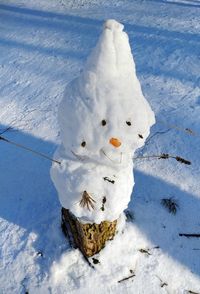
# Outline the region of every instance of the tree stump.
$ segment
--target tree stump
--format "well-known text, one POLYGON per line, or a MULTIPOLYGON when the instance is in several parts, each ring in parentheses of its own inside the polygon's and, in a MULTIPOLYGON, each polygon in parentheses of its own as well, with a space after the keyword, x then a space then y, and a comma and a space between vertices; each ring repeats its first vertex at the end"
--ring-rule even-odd
POLYGON ((62 224, 61 222, 62 229, 65 235, 67 235, 72 246, 76 248, 79 248, 85 257, 90 257, 99 252, 104 247, 107 240, 111 240, 114 238, 116 231, 117 220, 112 222, 104 221, 99 224, 92 223, 81 223, 68 209, 62 208, 61 212, 62 216, 62 224))

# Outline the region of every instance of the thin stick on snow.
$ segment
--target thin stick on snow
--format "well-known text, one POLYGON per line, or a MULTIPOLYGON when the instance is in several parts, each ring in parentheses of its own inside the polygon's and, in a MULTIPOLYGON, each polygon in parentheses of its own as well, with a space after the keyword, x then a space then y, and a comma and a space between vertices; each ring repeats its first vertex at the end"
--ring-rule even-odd
POLYGON ((179 233, 179 236, 192 237, 200 238, 200 234, 196 233, 192 234, 183 233, 179 233))
POLYGON ((118 283, 120 283, 131 278, 135 276, 134 272, 133 274, 118 281, 118 283))
POLYGON ((188 293, 191 294, 200 294, 199 292, 195 292, 191 290, 188 290, 188 293))
POLYGON ((0 140, 1 140, 5 142, 13 145, 17 147, 33 153, 34 154, 38 155, 39 156, 47 159, 60 165, 61 163, 60 161, 53 159, 46 155, 40 152, 34 150, 30 148, 15 142, 9 140, 4 137, 0 136, 0 140))
POLYGON ((141 156, 133 157, 133 160, 140 159, 167 159, 171 158, 176 160, 177 161, 181 163, 183 163, 187 165, 191 165, 191 162, 181 157, 168 154, 163 153, 159 155, 155 155, 141 156))
POLYGON ((167 124, 167 123, 161 120, 158 120, 155 122, 160 123, 171 129, 175 129, 179 131, 183 132, 189 135, 194 136, 200 137, 200 135, 193 131, 192 129, 188 128, 182 128, 178 126, 174 125, 167 124))
POLYGON ((1 131, 0 135, 1 135, 8 131, 12 129, 11 125, 10 127, 8 127, 2 131, 1 131))
POLYGON ((162 280, 159 276, 155 275, 160 281, 161 285, 160 283, 160 286, 162 289, 164 286, 168 286, 168 284, 167 283, 162 281, 162 280))

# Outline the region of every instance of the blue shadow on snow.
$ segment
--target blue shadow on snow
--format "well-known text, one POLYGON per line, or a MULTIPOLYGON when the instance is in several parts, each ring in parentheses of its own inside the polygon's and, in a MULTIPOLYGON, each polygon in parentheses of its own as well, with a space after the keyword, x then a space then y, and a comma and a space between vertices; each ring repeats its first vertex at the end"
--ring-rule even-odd
MULTIPOLYGON (((0 4, 0 15, 1 23, 8 27, 19 28, 26 36, 26 32, 29 28, 29 35, 33 34, 33 41, 35 35, 39 34, 47 30, 49 36, 53 35, 54 41, 53 46, 46 42, 48 39, 44 38, 39 40, 39 44, 25 42, 17 39, 12 39, 5 37, 0 39, 0 45, 6 46, 12 48, 16 48, 32 52, 37 52, 46 55, 53 56, 59 56, 66 59, 68 58, 85 59, 86 55, 85 50, 90 49, 88 44, 95 44, 97 37, 100 33, 102 22, 98 20, 71 15, 36 10, 20 7, 2 4, 0 4), (77 46, 70 51, 67 51, 64 46, 69 41, 76 45, 78 39, 79 43, 80 36, 85 36, 80 39, 81 45, 77 50, 77 46), (56 38, 61 38, 60 43, 56 42, 57 46, 56 48, 55 45, 56 38), (66 39, 66 32, 69 32, 68 37, 71 39, 66 39), (84 47, 84 53, 82 50, 84 47)), ((50 37, 50 44, 52 44, 52 41, 50 37)))
MULTIPOLYGON (((0 217, 10 223, 15 224, 25 229, 24 238, 24 243, 30 232, 34 232, 38 235, 35 244, 36 250, 41 251, 47 259, 42 263, 45 269, 49 269, 52 261, 59 257, 60 251, 58 248, 63 247, 64 251, 68 249, 67 243, 60 229, 60 205, 58 201, 57 194, 51 181, 49 171, 52 164, 48 160, 38 157, 26 151, 17 148, 0 140, 0 164, 1 168, 0 179, 1 188, 0 199, 0 217)), ((200 274, 199 251, 193 251, 193 247, 199 245, 198 240, 193 240, 181 237, 177 234, 184 232, 189 233, 197 231, 200 225, 200 202, 198 198, 158 178, 135 171, 135 180, 136 184, 134 188, 133 198, 128 208, 135 211, 135 223, 153 244, 158 245, 162 251, 171 256, 172 259, 177 261, 188 267, 193 273, 200 274), (172 196, 179 200, 179 208, 176 215, 169 214, 160 204, 160 199, 172 196)), ((9 139, 46 154, 52 156, 56 147, 53 143, 40 139, 19 131, 7 132, 3 135, 9 139)), ((0 130, 4 130, 6 126, 0 125, 0 130)))

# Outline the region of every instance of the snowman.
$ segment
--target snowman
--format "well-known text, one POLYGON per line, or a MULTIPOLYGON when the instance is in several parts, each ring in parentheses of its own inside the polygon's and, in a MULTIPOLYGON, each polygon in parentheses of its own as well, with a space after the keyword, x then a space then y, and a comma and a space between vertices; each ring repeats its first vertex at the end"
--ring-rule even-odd
POLYGON ((124 26, 115 20, 109 20, 104 23, 103 31, 96 46, 89 57, 84 68, 79 77, 74 80, 67 86, 64 97, 59 107, 58 118, 61 134, 61 144, 55 154, 55 158, 61 161, 60 165, 53 163, 51 170, 51 177, 57 190, 62 207, 69 209, 82 223, 94 223, 99 224, 103 221, 112 221, 117 219, 128 206, 134 185, 133 168, 133 157, 135 150, 143 146, 152 126, 155 122, 154 114, 142 93, 141 87, 136 75, 134 62, 131 51, 127 34, 123 30, 124 26))

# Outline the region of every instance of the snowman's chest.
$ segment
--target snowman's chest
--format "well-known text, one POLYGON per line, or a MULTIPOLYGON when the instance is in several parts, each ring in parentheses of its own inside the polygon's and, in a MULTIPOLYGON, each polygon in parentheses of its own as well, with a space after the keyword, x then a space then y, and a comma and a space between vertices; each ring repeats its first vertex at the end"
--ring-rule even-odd
POLYGON ((122 193, 121 195, 129 193, 132 188, 133 184, 133 180, 132 163, 125 168, 121 169, 114 169, 106 166, 81 164, 77 169, 72 171, 68 171, 67 182, 68 180, 69 184, 74 186, 72 188, 76 190, 76 195, 81 195, 82 191, 87 191, 92 197, 96 202, 101 203, 103 198, 105 195, 108 199, 114 197, 122 193))

